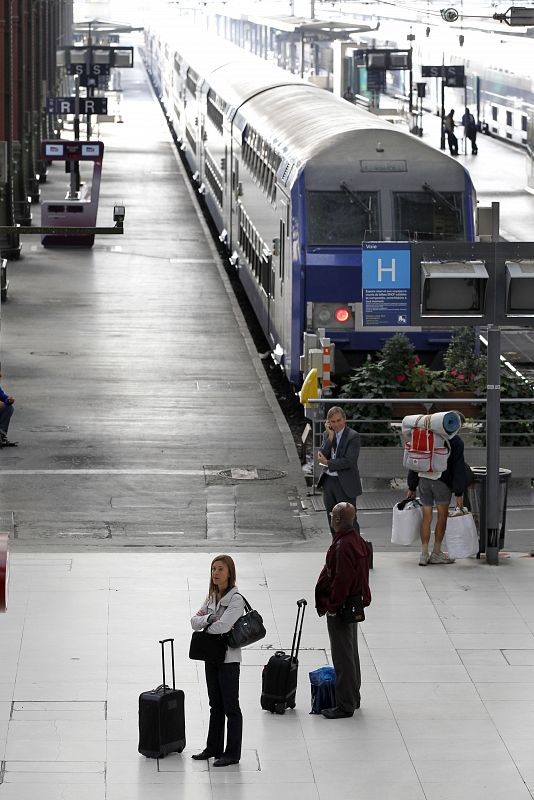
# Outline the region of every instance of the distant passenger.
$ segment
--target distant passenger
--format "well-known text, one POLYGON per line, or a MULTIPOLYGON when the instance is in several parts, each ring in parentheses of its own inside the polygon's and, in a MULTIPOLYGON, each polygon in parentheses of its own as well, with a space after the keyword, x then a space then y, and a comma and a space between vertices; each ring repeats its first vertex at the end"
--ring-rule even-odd
POLYGON ((325 468, 317 483, 317 488, 322 488, 325 507, 329 523, 331 524, 331 513, 335 505, 341 502, 349 502, 356 510, 356 498, 362 494, 362 488, 358 466, 358 460, 360 448, 360 437, 357 432, 346 426, 346 415, 342 408, 334 406, 328 410, 325 426, 325 432, 321 446, 318 452, 318 461, 325 468))
POLYGON ((369 565, 367 547, 360 535, 359 525, 355 518, 355 508, 351 503, 342 502, 335 506, 332 513, 333 540, 326 554, 326 561, 318 579, 315 590, 316 609, 320 617, 326 615, 333 663, 336 674, 336 706, 322 711, 323 716, 328 719, 352 718, 355 710, 360 708, 361 673, 357 639, 358 623, 344 619, 342 606, 353 596, 362 597, 364 607, 370 606, 371 598, 369 583, 369 565))
POLYGON ((462 120, 462 124, 464 127, 465 138, 470 140, 472 149, 472 154, 477 154, 478 150, 476 143, 477 131, 476 122, 474 116, 470 113, 469 108, 466 108, 462 120))
MULTIPOLYGON (((8 446, 15 446, 18 444, 7 439, 7 435, 10 421, 14 411, 13 405, 14 403, 14 398, 4 392, 0 386, 0 448, 8 446)), ((0 378, 2 377, 0 372, 0 378)))
POLYGON ((352 90, 351 86, 347 86, 342 98, 349 102, 355 104, 356 100, 356 96, 352 90))
POLYGON ((420 531, 422 550, 419 560, 419 566, 450 564, 454 562, 441 549, 442 544, 446 530, 450 501, 454 492, 457 507, 463 508, 463 498, 469 481, 467 467, 464 457, 464 442, 458 434, 450 438, 450 451, 446 469, 437 480, 431 480, 425 476, 412 470, 408 471, 408 497, 415 499, 417 489, 423 506, 423 514, 420 531), (434 503, 437 510, 437 519, 434 534, 434 544, 432 553, 429 553, 429 546, 434 503))
MULTIPOLYGON (((214 758, 213 767, 224 767, 239 763, 241 756, 242 732, 242 715, 239 703, 239 686, 241 655, 241 648, 227 647, 224 663, 205 662, 205 673, 210 710, 210 714, 206 746, 202 752, 191 755, 194 760, 200 761, 214 758)), ((194 631, 205 631, 209 634, 218 635, 228 633, 244 611, 244 602, 236 585, 236 570, 234 561, 229 555, 221 554, 212 559, 208 595, 200 608, 191 619, 191 625, 194 631)))
POLYGON ((454 118, 454 110, 452 109, 449 114, 445 116, 444 121, 444 128, 447 135, 448 143, 449 148, 451 155, 458 155, 458 141, 456 136, 454 132, 455 125, 454 118))

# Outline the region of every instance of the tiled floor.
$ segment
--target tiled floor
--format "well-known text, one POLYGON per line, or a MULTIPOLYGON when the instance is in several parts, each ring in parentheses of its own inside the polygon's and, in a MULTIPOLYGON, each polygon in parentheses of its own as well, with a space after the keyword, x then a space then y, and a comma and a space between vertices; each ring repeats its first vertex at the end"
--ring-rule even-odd
POLYGON ((287 800, 347 800, 359 797, 375 800, 525 800, 534 796, 534 560, 516 554, 495 569, 473 559, 450 566, 418 567, 415 553, 377 553, 372 577, 373 603, 360 630, 363 681, 361 709, 351 720, 329 721, 309 714, 309 670, 329 661, 325 620, 318 619, 313 607, 313 585, 323 560, 323 553, 236 555, 240 589, 263 614, 269 633, 262 646, 245 651, 241 687, 244 722, 244 752, 240 765, 218 771, 189 757, 204 744, 208 710, 202 670, 188 659, 189 617, 201 602, 207 583, 210 554, 16 554, 12 561, 9 611, 0 617, 0 800, 177 800, 287 800), (186 693, 187 750, 155 762, 137 754, 137 696, 160 682, 159 638, 175 636, 177 680, 186 693), (270 715, 258 706, 261 671, 271 649, 290 646, 297 598, 309 599, 304 628, 297 709, 282 716, 270 715))

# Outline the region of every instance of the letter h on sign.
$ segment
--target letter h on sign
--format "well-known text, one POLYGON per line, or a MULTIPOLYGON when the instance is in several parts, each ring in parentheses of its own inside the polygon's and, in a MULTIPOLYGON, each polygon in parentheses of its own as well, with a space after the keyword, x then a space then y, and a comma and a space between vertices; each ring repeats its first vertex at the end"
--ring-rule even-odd
POLYGON ((396 282, 396 275, 395 271, 396 265, 396 261, 395 257, 391 257, 391 266, 387 267, 383 266, 382 258, 379 257, 377 260, 377 274, 378 282, 382 283, 382 273, 390 273, 391 277, 391 282, 394 283, 396 282))

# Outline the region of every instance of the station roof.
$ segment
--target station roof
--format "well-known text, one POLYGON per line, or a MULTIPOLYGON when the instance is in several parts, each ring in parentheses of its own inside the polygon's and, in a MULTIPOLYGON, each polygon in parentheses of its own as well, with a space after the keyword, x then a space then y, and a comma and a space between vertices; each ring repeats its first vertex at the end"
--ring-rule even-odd
POLYGON ((355 33, 373 30, 372 26, 362 23, 349 23, 337 20, 333 21, 312 19, 302 17, 288 16, 266 17, 262 16, 242 15, 234 18, 242 21, 275 29, 288 34, 293 34, 299 37, 305 36, 329 40, 344 39, 355 33))

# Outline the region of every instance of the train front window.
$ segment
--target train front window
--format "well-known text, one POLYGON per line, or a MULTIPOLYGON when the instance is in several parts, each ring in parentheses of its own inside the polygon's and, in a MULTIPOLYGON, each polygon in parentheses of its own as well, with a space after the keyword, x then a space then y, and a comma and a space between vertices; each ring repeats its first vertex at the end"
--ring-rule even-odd
POLYGON ((464 217, 462 209, 462 192, 440 192, 427 183, 424 183, 420 192, 404 192, 395 194, 395 233, 397 240, 413 239, 418 240, 462 240, 464 236, 464 217))
POLYGON ((353 191, 345 184, 341 184, 339 191, 307 191, 308 244, 314 246, 351 246, 360 245, 363 239, 378 238, 378 192, 353 191))

